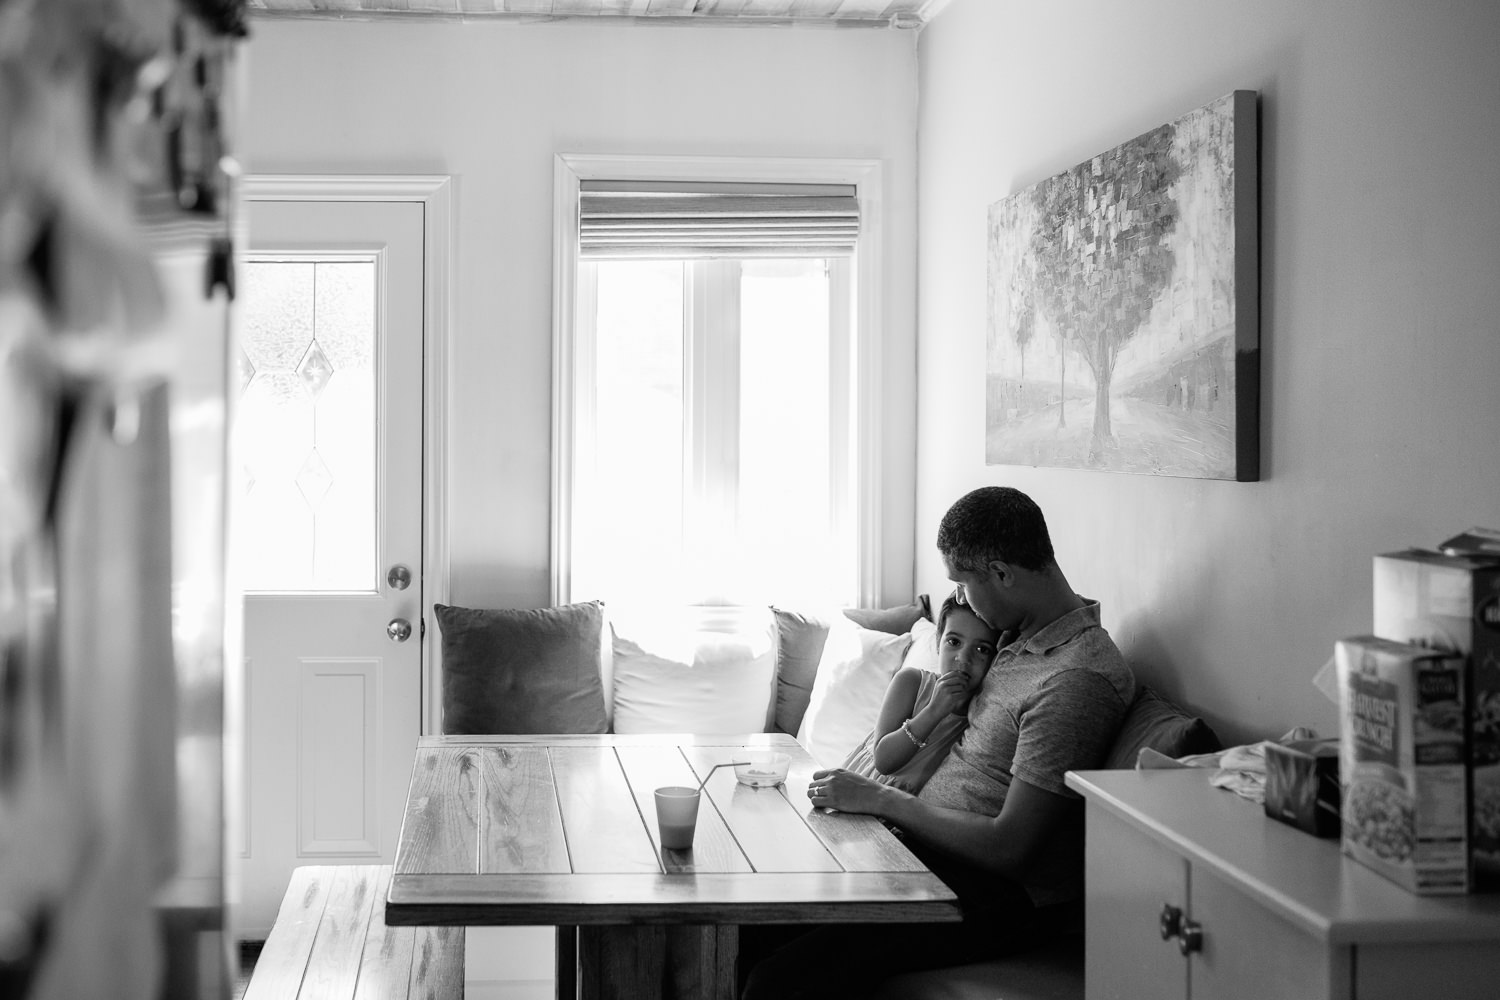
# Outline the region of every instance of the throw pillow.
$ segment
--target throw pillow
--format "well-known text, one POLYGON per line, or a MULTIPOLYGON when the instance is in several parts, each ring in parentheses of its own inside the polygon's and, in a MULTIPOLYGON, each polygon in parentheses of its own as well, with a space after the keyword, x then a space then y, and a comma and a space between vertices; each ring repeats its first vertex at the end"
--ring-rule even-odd
POLYGON ((608 731, 600 675, 601 605, 598 601, 536 610, 474 609, 436 604, 433 609, 442 633, 443 731, 448 734, 604 733, 608 731))
POLYGON ((837 767, 873 728, 890 678, 901 665, 911 641, 910 633, 894 635, 861 627, 852 623, 835 623, 830 629, 819 664, 808 707, 796 737, 818 763, 825 767, 837 767))
POLYGON ((893 634, 903 634, 909 632, 916 621, 925 618, 931 619, 930 603, 927 595, 922 595, 911 604, 881 609, 865 609, 857 608, 845 609, 844 615, 861 627, 893 634))
MULTIPOLYGON (((795 611, 773 606, 771 610, 776 624, 778 641, 776 701, 773 720, 774 730, 794 736, 799 731, 809 700, 831 621, 840 617, 834 610, 819 612, 795 611)), ((923 593, 912 604, 882 609, 843 608, 841 616, 869 629, 900 635, 911 631, 915 622, 931 620, 929 596, 923 593)))
POLYGON ((633 625, 617 622, 613 630, 613 731, 622 734, 651 733, 734 734, 765 732, 771 719, 769 710, 776 681, 776 636, 763 607, 737 620, 727 617, 708 628, 702 622, 668 621, 655 628, 635 627, 634 635, 622 634, 633 625))
POLYGON ((796 735, 806 711, 829 629, 827 621, 817 616, 771 607, 777 631, 777 681, 773 724, 776 731, 791 735, 796 735))
POLYGON ((1148 747, 1172 758, 1220 750, 1221 746, 1216 734, 1201 718, 1190 716, 1176 705, 1142 684, 1122 723, 1121 729, 1104 763, 1105 768, 1135 768, 1140 749, 1148 747))
POLYGON ((912 641, 901 666, 913 668, 935 673, 939 671, 939 656, 937 627, 935 623, 924 618, 915 622, 911 628, 912 641))

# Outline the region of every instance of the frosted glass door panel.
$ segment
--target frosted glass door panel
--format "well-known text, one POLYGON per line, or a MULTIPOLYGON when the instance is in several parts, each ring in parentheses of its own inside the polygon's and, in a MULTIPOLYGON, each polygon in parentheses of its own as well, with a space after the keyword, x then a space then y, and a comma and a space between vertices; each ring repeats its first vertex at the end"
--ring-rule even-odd
POLYGON ((237 523, 244 587, 249 592, 376 591, 376 421, 377 261, 373 259, 286 259, 250 261, 246 268, 241 366, 243 394, 236 423, 246 487, 237 523))

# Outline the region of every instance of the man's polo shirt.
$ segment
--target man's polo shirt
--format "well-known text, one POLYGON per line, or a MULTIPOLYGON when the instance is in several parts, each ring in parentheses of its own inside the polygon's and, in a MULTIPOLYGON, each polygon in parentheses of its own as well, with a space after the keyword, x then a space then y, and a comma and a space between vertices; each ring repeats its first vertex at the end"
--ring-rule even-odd
MULTIPOLYGON (((1101 767, 1135 694, 1135 681, 1119 650, 1100 623, 1099 603, 1087 600, 1084 606, 1062 616, 1029 637, 1001 649, 968 709, 969 727, 918 796, 931 804, 998 816, 1013 780, 1018 779, 1055 794, 1077 798, 1064 782, 1065 771, 1101 767)), ((1072 827, 1051 840, 1047 859, 1022 882, 1036 905, 1067 901, 1081 893, 1082 809, 1072 827)))

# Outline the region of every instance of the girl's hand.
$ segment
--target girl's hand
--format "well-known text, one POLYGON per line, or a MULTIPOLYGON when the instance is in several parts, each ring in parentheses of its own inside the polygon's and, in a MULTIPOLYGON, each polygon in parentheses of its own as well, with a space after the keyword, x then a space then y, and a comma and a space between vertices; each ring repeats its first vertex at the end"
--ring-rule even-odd
POLYGON ((807 793, 814 806, 852 813, 865 813, 879 815, 882 796, 892 789, 873 780, 842 769, 815 771, 807 793))
POLYGON ((954 670, 940 675, 935 683, 929 704, 934 712, 941 718, 963 707, 968 702, 970 695, 968 674, 961 670, 954 670))

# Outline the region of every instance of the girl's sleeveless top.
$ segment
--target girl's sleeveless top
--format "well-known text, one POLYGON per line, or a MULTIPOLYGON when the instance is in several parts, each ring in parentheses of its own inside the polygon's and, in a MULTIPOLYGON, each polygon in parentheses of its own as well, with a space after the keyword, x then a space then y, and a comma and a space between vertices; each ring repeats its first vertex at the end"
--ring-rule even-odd
MULTIPOLYGON (((919 792, 966 727, 967 716, 949 713, 937 726, 929 736, 926 746, 918 751, 903 767, 891 774, 881 774, 875 767, 873 756, 875 734, 873 729, 850 754, 842 765, 844 769, 902 789, 913 794, 919 792)), ((938 674, 923 670, 912 712, 913 717, 930 703, 938 674)))

